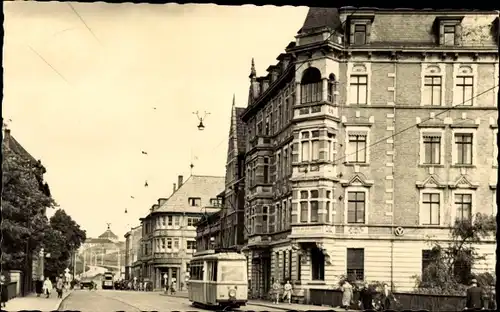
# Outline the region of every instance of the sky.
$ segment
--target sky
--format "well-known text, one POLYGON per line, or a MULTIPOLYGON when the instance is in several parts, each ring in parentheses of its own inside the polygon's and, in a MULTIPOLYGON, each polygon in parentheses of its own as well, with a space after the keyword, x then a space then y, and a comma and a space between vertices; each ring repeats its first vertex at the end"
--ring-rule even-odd
POLYGON ((106 223, 111 223, 111 230, 121 237, 145 215, 158 198, 170 196, 178 175, 190 176, 190 162, 194 163, 193 174, 224 176, 232 99, 234 93, 237 106, 246 107, 247 103, 251 58, 255 58, 257 75, 265 75, 268 66, 277 63, 276 59, 300 29, 307 13, 306 7, 186 5, 178 5, 36 2, 4 2, 4 92, 2 115, 13 135, 36 159, 40 159, 47 169, 45 178, 57 203, 86 231, 88 237, 95 237, 106 231, 106 223), (198 131, 197 110, 202 117, 207 110, 204 131, 198 131))

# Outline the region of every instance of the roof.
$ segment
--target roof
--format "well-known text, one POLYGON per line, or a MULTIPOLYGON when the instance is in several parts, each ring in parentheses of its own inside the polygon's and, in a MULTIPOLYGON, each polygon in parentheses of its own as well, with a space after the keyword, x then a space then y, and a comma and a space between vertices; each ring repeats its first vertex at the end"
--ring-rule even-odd
POLYGON ((166 202, 153 212, 164 212, 197 213, 204 212, 203 207, 210 206, 210 199, 216 198, 219 193, 225 189, 225 177, 213 176, 192 175, 170 196, 166 202), (190 206, 189 202, 189 198, 200 198, 201 202, 200 206, 190 206))
POLYGON ((109 240, 110 239, 100 238, 87 238, 84 243, 87 244, 107 244, 105 243, 113 244, 113 241, 109 240))
POLYGON ((117 235, 112 232, 108 226, 108 229, 102 234, 98 236, 98 238, 103 239, 107 239, 113 241, 113 240, 117 240, 119 239, 117 235))
POLYGON ((299 33, 307 32, 318 28, 327 27, 333 29, 337 29, 341 27, 342 23, 340 20, 340 16, 337 8, 331 8, 311 7, 308 12, 306 18, 302 27, 299 31, 299 33))
POLYGON ((246 133, 247 133, 246 129, 246 125, 240 117, 243 113, 244 113, 245 109, 244 107, 235 107, 235 113, 237 122, 236 125, 236 136, 238 151, 240 153, 244 153, 246 150, 246 133))
POLYGON ((10 129, 4 129, 3 143, 11 150, 16 154, 28 160, 35 162, 37 162, 37 160, 28 152, 24 148, 11 134, 11 133, 10 129))

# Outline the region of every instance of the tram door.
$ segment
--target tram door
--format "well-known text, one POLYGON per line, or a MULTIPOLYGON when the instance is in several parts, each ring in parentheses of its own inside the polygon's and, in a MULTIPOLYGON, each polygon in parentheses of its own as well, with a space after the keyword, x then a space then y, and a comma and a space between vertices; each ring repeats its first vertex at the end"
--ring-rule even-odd
POLYGON ((205 295, 206 301, 210 304, 215 304, 216 302, 216 298, 217 284, 216 286, 217 278, 217 261, 207 261, 207 282, 204 283, 205 287, 205 295))

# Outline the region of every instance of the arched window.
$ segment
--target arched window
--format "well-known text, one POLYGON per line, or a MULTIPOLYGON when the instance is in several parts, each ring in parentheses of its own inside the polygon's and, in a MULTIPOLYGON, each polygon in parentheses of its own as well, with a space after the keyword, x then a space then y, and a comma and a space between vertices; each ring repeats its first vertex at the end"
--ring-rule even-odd
POLYGON ((310 67, 304 71, 301 82, 301 104, 308 103, 317 102, 322 99, 322 88, 321 73, 316 67, 310 67))
POLYGON ((336 94, 338 82, 337 83, 336 78, 334 74, 332 72, 329 76, 328 81, 328 96, 327 101, 333 104, 337 104, 337 99, 336 94))

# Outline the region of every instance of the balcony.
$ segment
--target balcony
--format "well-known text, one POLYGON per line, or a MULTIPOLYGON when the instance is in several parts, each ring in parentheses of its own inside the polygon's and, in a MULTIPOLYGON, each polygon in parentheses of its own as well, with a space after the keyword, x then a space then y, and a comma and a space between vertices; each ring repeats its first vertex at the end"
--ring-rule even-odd
POLYGON ((271 139, 270 137, 259 135, 257 135, 249 141, 249 150, 259 147, 260 148, 272 148, 272 144, 271 139))
POLYGON ((335 226, 326 224, 322 224, 318 223, 317 224, 309 223, 302 224, 293 224, 292 227, 291 234, 288 236, 299 241, 309 242, 319 238, 323 238, 332 237, 335 233, 335 226))

